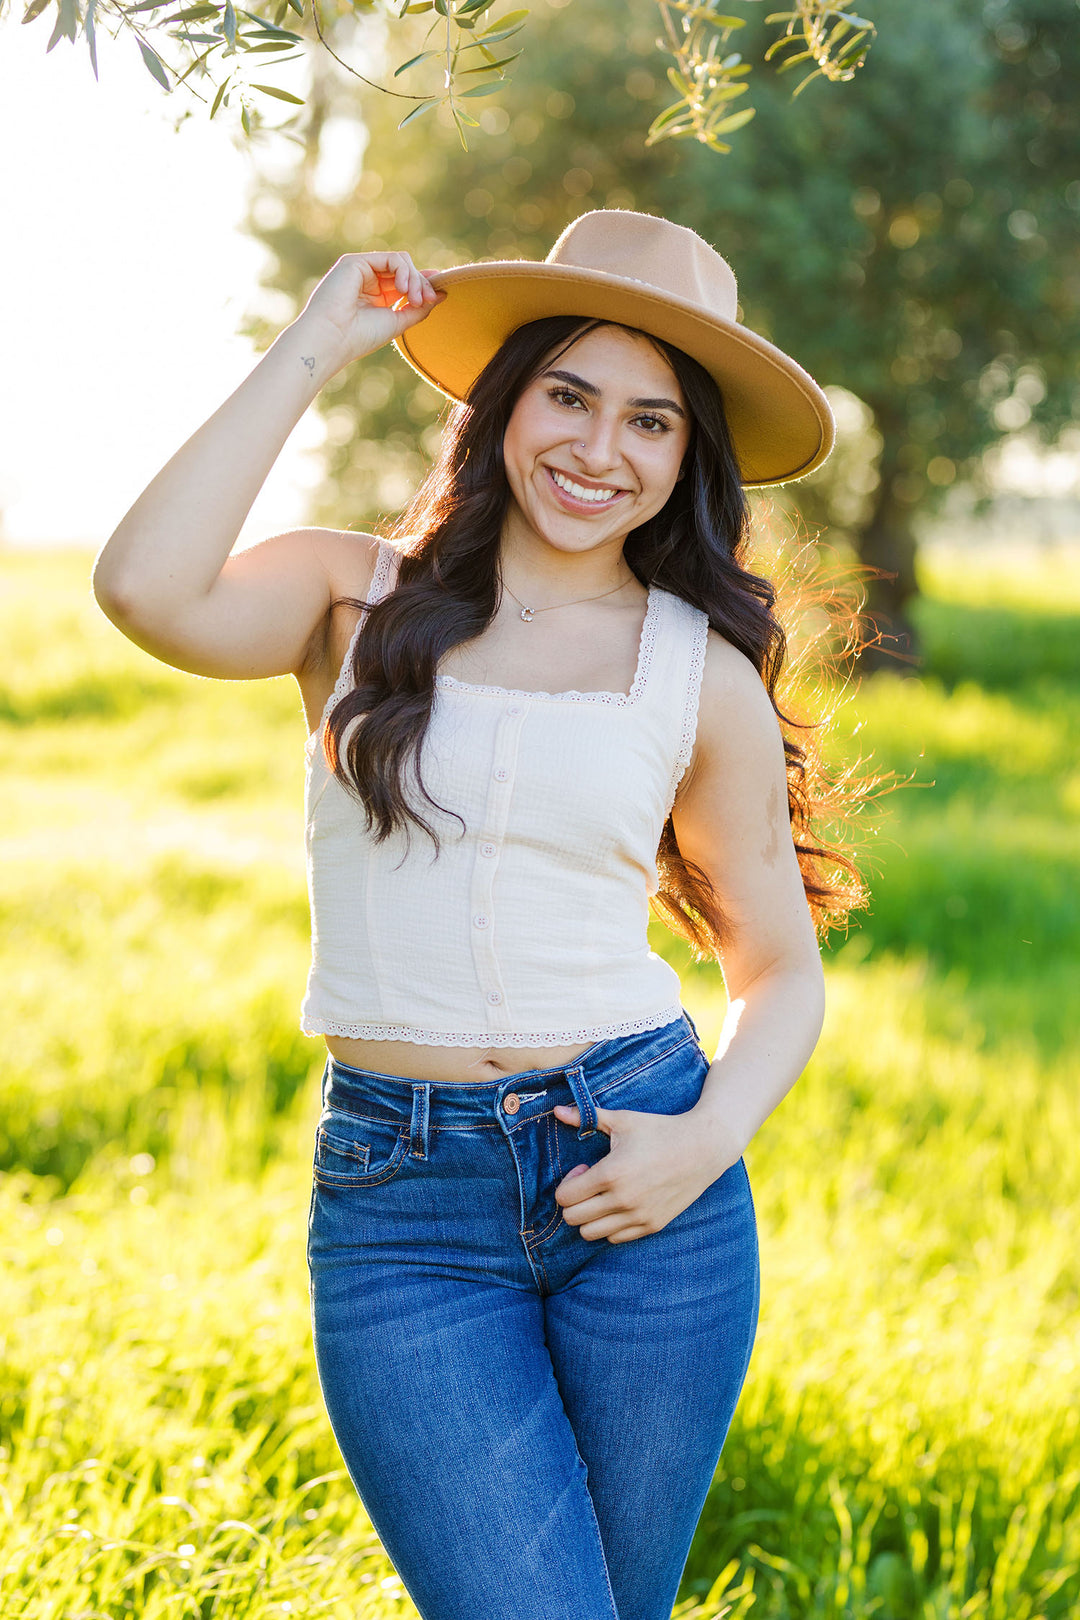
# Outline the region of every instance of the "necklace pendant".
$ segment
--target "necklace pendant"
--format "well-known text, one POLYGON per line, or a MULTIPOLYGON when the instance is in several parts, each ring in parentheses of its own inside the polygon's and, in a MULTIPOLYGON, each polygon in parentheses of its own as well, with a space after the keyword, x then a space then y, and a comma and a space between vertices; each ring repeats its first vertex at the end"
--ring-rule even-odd
POLYGON ((530 622, 534 617, 534 610, 528 607, 522 606, 520 613, 520 618, 526 622, 530 622))

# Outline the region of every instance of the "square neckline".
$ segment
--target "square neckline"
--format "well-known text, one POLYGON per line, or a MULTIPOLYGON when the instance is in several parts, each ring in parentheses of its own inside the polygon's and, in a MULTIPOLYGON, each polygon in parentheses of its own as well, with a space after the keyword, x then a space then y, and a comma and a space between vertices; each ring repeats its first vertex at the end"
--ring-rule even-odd
MULTIPOLYGON (((556 692, 508 688, 496 685, 464 682, 446 674, 436 674, 434 688, 465 693, 553 702, 586 702, 615 707, 630 707, 640 696, 646 684, 655 644, 662 597, 669 593, 653 582, 647 586, 647 604, 639 637, 637 663, 629 692, 567 690, 556 692)), ((365 614, 361 613, 355 626, 333 690, 326 701, 319 723, 305 738, 305 754, 312 758, 316 752, 315 745, 333 708, 348 688, 351 672, 352 654, 365 614)), ((390 588, 401 554, 382 537, 379 542, 379 554, 369 593, 369 601, 375 602, 390 588)))
POLYGON ((646 683, 656 636, 656 621, 663 591, 651 582, 647 588, 647 603, 639 637, 636 667, 629 691, 624 693, 607 690, 584 691, 572 689, 555 692, 507 687, 493 684, 464 682, 448 674, 436 674, 435 687, 475 694, 548 701, 591 702, 612 706, 628 706, 638 698, 646 683))

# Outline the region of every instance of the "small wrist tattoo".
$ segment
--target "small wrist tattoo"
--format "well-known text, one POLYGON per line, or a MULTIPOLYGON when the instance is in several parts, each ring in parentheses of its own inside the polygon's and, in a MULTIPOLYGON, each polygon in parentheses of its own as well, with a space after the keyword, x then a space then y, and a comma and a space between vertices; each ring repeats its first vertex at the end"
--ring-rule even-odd
POLYGON ((301 356, 302 363, 308 368, 309 372, 313 372, 315 364, 315 356, 301 356))

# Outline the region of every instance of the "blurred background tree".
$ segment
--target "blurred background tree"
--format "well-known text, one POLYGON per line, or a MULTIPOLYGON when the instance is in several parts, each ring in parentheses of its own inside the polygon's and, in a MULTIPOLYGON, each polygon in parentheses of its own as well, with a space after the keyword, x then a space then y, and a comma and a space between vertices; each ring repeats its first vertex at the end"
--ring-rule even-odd
MULTIPOLYGON (((740 318, 790 352, 837 395, 843 432, 840 449, 825 468, 782 493, 813 527, 825 524, 876 570, 868 605, 889 655, 918 653, 909 609, 915 592, 915 527, 959 481, 984 494, 982 455, 1005 434, 1028 427, 1049 442, 1080 413, 1080 181, 1076 176, 1080 42, 1075 0, 882 0, 874 9, 879 36, 855 86, 839 90, 818 82, 793 104, 785 80, 761 73, 754 87, 757 117, 722 160, 692 142, 646 146, 641 115, 668 97, 658 72, 653 0, 588 0, 562 16, 567 0, 539 0, 515 80, 512 112, 489 102, 480 117, 487 137, 466 153, 443 110, 395 135, 398 112, 383 97, 321 72, 314 87, 304 151, 289 170, 264 174, 253 197, 248 228, 272 250, 276 264, 267 281, 297 313, 317 280, 342 252, 386 246, 407 248, 425 269, 478 258, 543 257, 566 222, 590 207, 624 207, 662 213, 699 231, 730 260, 740 281, 740 318), (316 183, 323 142, 331 125, 366 130, 367 142, 355 176, 329 196, 316 183)), ((328 432, 327 474, 312 521, 338 526, 368 524, 400 508, 435 449, 445 402, 390 351, 337 376, 318 399, 328 432)), ((246 330, 266 343, 280 327, 253 316, 246 330)), ((757 57, 765 40, 747 38, 746 51, 757 57)))

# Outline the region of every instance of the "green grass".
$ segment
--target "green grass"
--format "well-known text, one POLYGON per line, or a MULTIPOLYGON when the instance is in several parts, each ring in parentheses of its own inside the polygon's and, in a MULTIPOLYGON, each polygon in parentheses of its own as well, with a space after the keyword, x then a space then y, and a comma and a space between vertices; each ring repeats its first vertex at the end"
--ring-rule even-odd
MULTIPOLYGON (((117 1617, 415 1616, 344 1474, 320 1401, 311 1351, 303 1247, 321 1046, 296 1030, 308 950, 302 838, 303 715, 292 682, 213 683, 171 672, 131 647, 99 614, 88 591, 89 555, 0 555, 0 616, 7 655, 0 716, 5 802, 0 837, 0 961, 6 1016, 0 1024, 0 1442, 0 1612, 33 1620, 117 1617)), ((867 680, 842 712, 837 743, 912 781, 887 799, 863 850, 874 871, 872 908, 830 952, 827 1030, 806 1074, 748 1152, 762 1236, 763 1312, 749 1380, 689 1558, 677 1615, 873 1620, 1058 1620, 1080 1609, 1080 1260, 1080 1166, 1072 1023, 1080 932, 1079 565, 1042 569, 939 561, 925 568, 925 669, 867 680)), ((723 1018, 722 985, 656 926, 655 942, 683 971, 684 998, 708 1044, 723 1018)))

